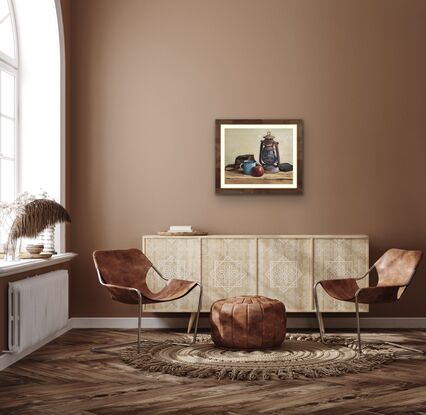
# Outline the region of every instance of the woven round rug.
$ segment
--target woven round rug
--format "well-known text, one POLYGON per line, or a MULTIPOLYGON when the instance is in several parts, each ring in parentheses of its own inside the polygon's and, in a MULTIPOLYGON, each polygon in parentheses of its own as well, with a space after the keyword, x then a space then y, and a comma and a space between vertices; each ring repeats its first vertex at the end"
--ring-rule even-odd
POLYGON ((124 349, 119 353, 123 361, 127 364, 145 371, 160 372, 178 376, 197 377, 201 378, 210 377, 215 377, 219 379, 229 378, 235 380, 256 380, 310 378, 315 378, 327 376, 337 376, 347 373, 355 373, 368 371, 391 361, 395 358, 395 351, 391 346, 363 343, 363 355, 359 355, 356 348, 356 343, 354 339, 337 336, 327 336, 326 344, 322 343, 317 335, 303 334, 287 334, 286 339, 280 348, 266 350, 240 351, 219 348, 214 345, 209 335, 200 335, 196 344, 188 346, 173 344, 176 339, 166 341, 161 343, 145 342, 141 344, 141 351, 138 355, 135 347, 124 349))

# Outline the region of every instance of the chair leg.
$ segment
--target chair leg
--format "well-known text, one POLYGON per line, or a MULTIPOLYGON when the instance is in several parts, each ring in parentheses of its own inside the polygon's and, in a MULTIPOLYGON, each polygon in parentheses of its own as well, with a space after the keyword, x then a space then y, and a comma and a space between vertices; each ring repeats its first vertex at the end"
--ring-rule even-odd
POLYGON ((391 342, 386 341, 384 343, 392 346, 398 348, 415 352, 421 354, 426 354, 426 351, 421 350, 416 348, 406 346, 391 342))
POLYGON ((147 340, 141 340, 141 324, 143 308, 143 303, 142 296, 139 294, 138 309, 139 307, 138 318, 137 341, 119 343, 97 347, 92 348, 91 351, 95 353, 101 353, 115 355, 119 355, 119 353, 108 349, 119 348, 132 345, 137 345, 137 352, 139 355, 140 351, 141 342, 151 342, 147 340))
MULTIPOLYGON (((360 326, 359 305, 358 301, 358 297, 356 295, 355 300, 356 313, 357 329, 358 351, 361 356, 362 353, 361 337, 360 326)), ((397 348, 399 348, 415 352, 421 354, 426 354, 426 351, 394 343, 386 341, 384 344, 387 344, 397 348)))
POLYGON ((190 317, 188 323, 187 330, 187 334, 190 334, 192 330, 197 313, 195 312, 191 312, 190 317))
POLYGON ((362 352, 361 337, 360 326, 359 307, 358 298, 359 297, 355 296, 355 302, 356 314, 357 332, 358 348, 358 352, 361 356, 362 352))
POLYGON ((137 353, 140 354, 140 350, 141 334, 141 327, 142 313, 143 307, 142 296, 139 296, 139 305, 138 324, 138 328, 137 347, 137 353))
POLYGON ((200 289, 199 295, 198 308, 195 323, 194 330, 193 339, 191 343, 192 344, 196 343, 198 329, 200 313, 201 309, 202 301, 202 297, 203 289, 201 285, 199 285, 199 289, 200 289))
POLYGON ((316 311, 316 314, 319 328, 321 341, 322 342, 324 343, 325 339, 325 332, 323 318, 319 308, 318 294, 317 289, 319 282, 317 282, 314 286, 313 290, 315 307, 316 311))
MULTIPOLYGON (((116 355, 120 353, 109 350, 120 347, 128 346, 136 344, 137 346, 137 353, 140 354, 141 343, 146 342, 151 342, 150 340, 141 340, 141 323, 143 311, 143 305, 142 296, 139 296, 139 300, 138 307, 139 305, 138 322, 137 341, 120 343, 109 345, 92 348, 91 351, 97 353, 102 353, 116 355)), ((203 291, 202 286, 198 284, 200 291, 198 305, 195 322, 194 330, 193 339, 191 343, 182 343, 176 342, 170 344, 185 346, 189 346, 195 343, 197 338, 198 328, 202 302, 202 295, 203 291)))

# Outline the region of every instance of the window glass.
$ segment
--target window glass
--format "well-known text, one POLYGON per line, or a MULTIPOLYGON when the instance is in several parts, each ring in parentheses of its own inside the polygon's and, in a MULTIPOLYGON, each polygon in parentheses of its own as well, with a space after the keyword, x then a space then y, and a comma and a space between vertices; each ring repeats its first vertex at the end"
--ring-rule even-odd
POLYGON ((7 117, 14 118, 15 96, 15 85, 14 76, 5 71, 0 71, 0 114, 7 117))
POLYGON ((12 58, 15 58, 14 35, 12 20, 12 16, 10 12, 9 5, 7 0, 0 0, 0 51, 12 58))
MULTIPOLYGON (((16 89, 17 63, 15 59, 15 44, 13 12, 11 0, 0 0, 0 202, 11 202, 16 198, 15 189, 17 180, 16 173, 16 142, 17 138, 16 129, 16 113, 17 93, 16 89)), ((4 237, 4 230, 0 230, 0 244, 4 237)))
POLYGON ((8 118, 1 116, 0 119, 0 154, 4 157, 13 158, 15 154, 15 126, 14 121, 8 118))
POLYGON ((0 191, 1 195, 0 196, 2 201, 6 202, 10 202, 14 200, 15 196, 15 184, 13 179, 15 175, 15 171, 14 161, 9 160, 5 159, 0 159, 0 191))

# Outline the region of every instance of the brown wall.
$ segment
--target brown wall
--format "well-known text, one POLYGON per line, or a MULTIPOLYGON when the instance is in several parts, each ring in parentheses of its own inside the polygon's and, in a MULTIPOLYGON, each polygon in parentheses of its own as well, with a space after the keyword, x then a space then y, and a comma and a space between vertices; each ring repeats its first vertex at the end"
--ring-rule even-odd
MULTIPOLYGON (((371 237, 371 257, 375 258, 389 247, 426 249, 426 116, 426 54, 424 44, 426 37, 426 2, 422 0, 208 0, 72 0, 71 8, 72 137, 71 170, 72 250, 79 253, 72 278, 72 316, 120 316, 134 314, 133 308, 111 302, 106 292, 98 286, 91 259, 93 249, 141 246, 141 236, 165 229, 171 224, 190 224, 213 233, 345 234, 364 233, 371 237), (214 122, 215 118, 300 118, 304 120, 304 194, 299 196, 221 196, 214 193, 214 122)), ((399 304, 372 307, 371 316, 426 316, 426 267, 423 263, 410 289, 399 304)))

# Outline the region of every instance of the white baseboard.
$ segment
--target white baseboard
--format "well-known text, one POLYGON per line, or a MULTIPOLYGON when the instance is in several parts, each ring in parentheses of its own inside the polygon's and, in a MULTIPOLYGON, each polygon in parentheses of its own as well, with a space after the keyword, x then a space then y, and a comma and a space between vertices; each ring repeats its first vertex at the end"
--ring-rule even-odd
POLYGON ((0 353, 0 371, 1 371, 16 362, 22 359, 53 340, 58 337, 70 330, 71 327, 70 320, 67 325, 62 329, 44 339, 36 344, 21 352, 11 353, 7 352, 3 353, 0 353))
MULTIPOLYGON (((387 318, 361 317, 361 328, 377 329, 426 329, 426 318, 421 317, 417 318, 387 318)), ((71 318, 70 323, 72 328, 83 328, 126 329, 137 328, 137 318, 112 318, 71 318)), ((186 328, 188 323, 188 318, 182 317, 143 317, 142 322, 142 328, 149 329, 179 329, 186 328)), ((315 317, 293 317, 289 316, 287 322, 287 327, 291 329, 313 329, 317 328, 317 322, 315 317)), ((355 328, 355 319, 352 317, 330 317, 324 319, 326 328, 331 329, 350 329, 355 328)), ((200 317, 200 328, 209 328, 208 317, 200 317)))

